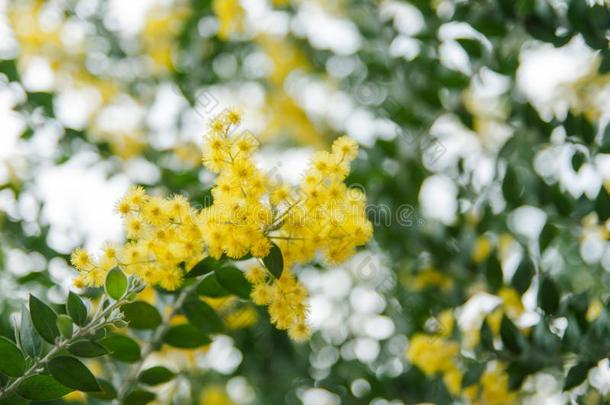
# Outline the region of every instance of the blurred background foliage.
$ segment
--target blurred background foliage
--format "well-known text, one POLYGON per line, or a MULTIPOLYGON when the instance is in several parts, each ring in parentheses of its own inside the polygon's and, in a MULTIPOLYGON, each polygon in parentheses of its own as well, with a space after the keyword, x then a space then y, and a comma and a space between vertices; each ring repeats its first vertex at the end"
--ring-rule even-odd
MULTIPOLYGON (((345 132, 363 145, 349 182, 366 190, 376 241, 346 265, 322 272, 312 267, 298 270, 310 293, 313 339, 298 345, 271 327, 264 311, 237 299, 209 299, 227 328, 208 347, 188 352, 164 347, 150 360, 175 370, 180 377, 156 389, 160 403, 308 403, 479 403, 607 403, 610 386, 609 228, 610 208, 610 129, 608 125, 610 98, 610 8, 603 1, 563 0, 397 1, 316 0, 34 1, 3 1, 0 31, 0 114, 4 123, 0 137, 0 334, 13 339, 11 324, 31 291, 58 304, 64 301, 74 273, 67 264, 70 250, 82 244, 99 249, 102 239, 119 238, 111 204, 130 184, 140 184, 164 194, 183 193, 195 204, 209 204, 210 175, 200 167, 200 139, 207 122, 230 105, 245 110, 245 128, 260 136, 264 146, 259 160, 274 174, 291 177, 313 151, 345 132)), ((111 377, 116 371, 108 361, 89 362, 97 376, 111 377)), ((147 290, 146 301, 159 306, 166 293, 147 290)), ((66 396, 61 402, 100 400, 79 395, 66 396)))

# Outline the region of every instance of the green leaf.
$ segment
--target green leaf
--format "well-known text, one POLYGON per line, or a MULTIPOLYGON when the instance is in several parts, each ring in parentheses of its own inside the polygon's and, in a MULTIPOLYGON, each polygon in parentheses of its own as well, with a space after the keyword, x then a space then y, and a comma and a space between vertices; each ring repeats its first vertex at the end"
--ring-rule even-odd
MULTIPOLYGON (((610 50, 606 49, 605 49, 601 51, 602 59, 599 68, 599 73, 602 74, 610 72, 610 50)), ((607 146, 607 144, 602 143, 603 146, 607 146)), ((608 153, 607 151, 603 151, 603 153, 608 153)))
POLYGON ((505 347, 510 351, 516 353, 520 353, 522 349, 520 342, 520 334, 518 329, 509 318, 505 315, 503 315, 500 326, 500 336, 505 347))
POLYGON ((183 312, 191 324, 195 326, 205 333, 217 333, 223 331, 223 322, 222 320, 210 305, 195 296, 192 296, 186 300, 182 307, 183 312))
POLYGON ((210 343, 211 341, 207 335, 199 329, 192 325, 188 324, 184 324, 180 325, 176 325, 169 328, 164 337, 164 342, 174 347, 189 349, 196 348, 210 343))
POLYGON ((3 337, 0 337, 0 372, 11 377, 20 377, 25 371, 26 365, 24 355, 13 342, 3 337))
POLYGON ((496 291, 502 286, 503 280, 503 275, 500 262, 497 257, 495 250, 489 257, 486 262, 485 271, 485 276, 488 284, 492 292, 496 291))
POLYGON ((0 399, 0 405, 26 405, 30 403, 30 401, 21 397, 17 394, 17 393, 14 392, 7 394, 4 398, 0 399))
POLYGON ((85 392, 100 392, 102 391, 94 376, 88 368, 80 361, 74 357, 66 356, 60 356, 52 359, 48 364, 49 371, 54 378, 66 387, 85 392))
POLYGON ((569 390, 583 383, 587 377, 589 370, 596 364, 588 361, 584 361, 577 364, 570 369, 566 377, 564 385, 563 390, 569 390))
POLYGON ((511 283, 514 289, 521 295, 528 289, 535 273, 534 265, 529 257, 525 256, 518 267, 513 276, 511 283))
POLYGON ((72 336, 73 332, 73 325, 72 318, 66 315, 62 314, 60 314, 57 318, 56 324, 57 324, 58 329, 63 337, 68 338, 72 336))
POLYGON ((140 382, 152 386, 161 384, 169 381, 175 377, 175 373, 168 369, 164 367, 160 366, 156 366, 148 369, 141 372, 138 378, 140 382))
POLYGON ((580 351, 580 347, 583 338, 583 334, 579 326, 579 324, 575 316, 569 315, 567 318, 568 322, 562 338, 562 344, 569 350, 576 352, 580 351))
POLYGON ((538 295, 538 304, 545 313, 549 315, 556 313, 559 307, 560 296, 556 286, 554 282, 549 278, 545 277, 542 281, 539 288, 538 295))
POLYGON ((79 357, 84 357, 89 358, 102 356, 109 353, 107 349, 103 346, 95 342, 90 341, 86 340, 79 340, 68 347, 69 352, 79 357))
POLYGON ((35 375, 24 380, 17 389, 18 394, 24 398, 31 400, 54 400, 63 397, 74 390, 63 385, 49 375, 35 375))
POLYGON ((533 330, 530 334, 531 340, 541 354, 545 355, 545 356, 549 354, 552 355, 557 352, 560 348, 561 343, 561 339, 550 330, 546 322, 540 320, 533 328, 533 330))
POLYGON ((59 337, 59 331, 56 324, 57 316, 55 312, 48 306, 34 296, 30 295, 29 303, 32 322, 35 328, 42 338, 54 345, 56 337, 59 337))
POLYGON ((83 326, 87 323, 87 309, 85 305, 78 295, 70 291, 68 296, 67 305, 66 304, 68 314, 73 320, 76 325, 83 326))
POLYGON ((595 201, 595 210, 598 216, 600 221, 605 221, 610 218, 610 195, 604 186, 602 186, 595 201))
POLYGON ((101 388, 101 392, 96 392, 88 393, 88 396, 99 399, 108 401, 117 398, 117 392, 113 385, 108 381, 104 379, 99 379, 98 377, 97 381, 101 388))
POLYGON ((144 405, 149 403, 153 401, 157 396, 153 393, 148 391, 137 389, 128 394, 125 399, 123 404, 136 405, 144 405))
POLYGON ((511 166, 508 166, 502 185, 502 192, 505 199, 509 204, 511 206, 519 206, 521 203, 521 197, 523 193, 523 186, 520 184, 519 177, 515 171, 511 166))
POLYGON ((579 170, 586 161, 586 155, 581 151, 576 150, 571 159, 571 165, 574 171, 578 173, 579 170))
POLYGON ((546 249, 559 233, 559 229, 554 225, 548 222, 547 222, 541 232, 539 238, 539 247, 542 254, 546 249))
POLYGON ((222 262, 214 259, 208 256, 202 260, 194 266, 185 274, 184 278, 194 278, 202 275, 207 274, 221 267, 222 262))
POLYGON ((482 374, 485 371, 486 365, 485 363, 476 363, 470 367, 464 375, 462 379, 462 387, 465 388, 479 382, 482 374))
POLYGON ((121 299, 125 294, 127 290, 128 284, 127 278, 122 271, 116 268, 109 272, 106 278, 105 285, 106 294, 115 300, 121 299))
POLYGON ((204 277, 200 283, 197 288, 197 294, 216 298, 226 296, 230 294, 226 289, 222 287, 217 278, 216 271, 208 274, 204 277))
POLYGON ((37 107, 41 107, 47 116, 52 117, 54 116, 53 101, 53 94, 48 92, 28 92, 28 99, 33 105, 37 107))
POLYGON ((269 254, 263 258, 263 261, 268 270, 277 278, 281 276, 283 269, 284 265, 283 256, 280 248, 276 244, 272 244, 272 247, 269 254))
POLYGON ((509 365, 509 367, 505 370, 508 375, 508 388, 515 391, 519 390, 524 381, 527 376, 526 370, 523 370, 516 362, 509 365))
POLYGON ((43 341, 34 327, 29 310, 25 305, 22 305, 21 318, 19 332, 18 330, 20 346, 28 356, 34 358, 41 354, 43 341))
POLYGON ((586 118, 584 114, 576 115, 573 112, 569 111, 565 120, 563 124, 568 136, 574 136, 580 138, 585 144, 590 145, 593 141, 595 137, 595 128, 593 124, 586 118))
POLYGON ((140 360, 141 357, 140 348, 134 340, 124 335, 114 334, 102 339, 99 343, 103 346, 110 352, 110 356, 120 361, 131 363, 140 360))
POLYGON ((137 301, 123 305, 121 308, 126 320, 131 328, 136 329, 153 329, 160 325, 162 321, 162 318, 157 309, 149 303, 142 301, 137 301))
POLYGON ((567 304, 569 312, 573 314, 576 321, 581 331, 586 332, 589 326, 589 323, 587 319, 587 313, 589 306, 589 300, 587 292, 583 290, 583 292, 573 295, 567 300, 567 304))
POLYGON ((492 331, 487 321, 485 319, 481 326, 480 330, 480 334, 481 346, 485 349, 491 351, 495 351, 493 341, 494 339, 492 331))
POLYGON ((469 38, 459 38, 455 40, 462 46, 462 47, 471 58, 480 59, 483 55, 483 48, 482 44, 478 40, 469 38))
POLYGON ((240 270, 234 267, 225 267, 215 271, 216 276, 221 286, 231 293, 236 295, 241 298, 245 299, 249 299, 251 290, 251 286, 245 277, 244 273, 240 270))

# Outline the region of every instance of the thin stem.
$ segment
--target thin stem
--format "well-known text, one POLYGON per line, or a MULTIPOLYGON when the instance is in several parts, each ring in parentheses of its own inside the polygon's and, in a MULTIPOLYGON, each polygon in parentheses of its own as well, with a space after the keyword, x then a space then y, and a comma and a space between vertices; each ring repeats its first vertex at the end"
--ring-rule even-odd
POLYGON ((161 323, 154 331, 150 339, 144 347, 141 354, 140 360, 132 366, 128 375, 123 381, 124 381, 114 402, 116 404, 123 404, 126 397, 135 383, 145 361, 158 345, 162 341, 163 337, 169 328, 171 319, 175 316, 190 293, 196 289, 196 284, 183 289, 177 297, 170 307, 170 311, 165 314, 161 323))
POLYGON ((5 398, 11 393, 18 388, 20 384, 28 378, 35 374, 56 355, 80 338, 94 333, 107 325, 104 318, 114 310, 127 302, 128 291, 123 298, 115 302, 102 311, 100 306, 103 306, 104 298, 100 303, 98 310, 91 321, 86 325, 77 329, 75 333, 69 338, 59 340, 57 344, 43 357, 36 360, 32 366, 20 377, 15 380, 0 392, 0 400, 5 398))

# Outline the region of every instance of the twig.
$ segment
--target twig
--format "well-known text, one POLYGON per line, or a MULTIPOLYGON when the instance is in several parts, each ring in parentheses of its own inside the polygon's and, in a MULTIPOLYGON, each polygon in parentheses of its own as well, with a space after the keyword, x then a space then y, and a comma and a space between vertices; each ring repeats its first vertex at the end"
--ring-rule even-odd
MULTIPOLYGON (((0 392, 0 400, 6 398, 11 393, 18 388, 20 384, 28 378, 35 374, 48 362, 56 355, 76 341, 77 339, 94 333, 108 324, 105 322, 100 322, 109 314, 114 310, 127 302, 128 291, 125 297, 115 302, 102 311, 98 310, 91 321, 86 325, 80 328, 69 338, 60 340, 53 347, 44 357, 37 359, 31 367, 20 377, 15 380, 0 392)), ((103 299, 100 305, 103 306, 103 299)))
POLYGON ((160 325, 156 328, 147 344, 143 348, 139 361, 132 366, 128 375, 125 379, 113 404, 123 404, 126 397, 137 380, 138 375, 143 367, 145 361, 148 357, 155 349, 162 340, 170 325, 171 319, 175 316, 190 293, 196 289, 196 284, 183 289, 177 297, 170 307, 170 311, 166 313, 160 325))

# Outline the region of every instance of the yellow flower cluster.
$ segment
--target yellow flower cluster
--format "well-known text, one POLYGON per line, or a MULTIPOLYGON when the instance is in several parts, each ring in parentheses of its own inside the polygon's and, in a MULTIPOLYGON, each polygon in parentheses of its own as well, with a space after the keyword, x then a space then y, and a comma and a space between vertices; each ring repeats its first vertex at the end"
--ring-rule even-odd
POLYGON ((497 363, 495 369, 487 370, 482 374, 480 381, 479 386, 474 389, 471 389, 470 396, 477 399, 470 402, 477 405, 509 405, 517 402, 517 394, 509 390, 509 377, 497 363))
POLYGON ((501 364, 496 363, 483 372, 479 382, 466 387, 462 387, 463 372, 459 366, 459 357, 460 347, 458 343, 447 338, 453 331, 453 318, 451 312, 445 311, 439 315, 441 330, 436 334, 416 334, 411 338, 409 347, 406 352, 406 357, 416 366, 429 376, 440 374, 449 392, 456 397, 463 397, 468 399, 468 403, 482 405, 499 405, 516 403, 516 393, 509 390, 508 377, 501 364))
POLYGON ((75 281, 76 286, 102 286, 107 271, 118 265, 127 275, 136 275, 149 285, 158 285, 169 290, 174 290, 179 286, 185 269, 189 269, 203 258, 203 243, 202 232, 198 220, 198 214, 183 196, 175 196, 167 199, 147 195, 142 188, 137 187, 130 190, 117 206, 117 210, 123 217, 128 242, 120 248, 107 247, 99 260, 93 261, 88 253, 79 249, 72 254, 72 264, 79 270, 80 274, 75 281))
POLYGON ((240 0, 213 0, 212 4, 212 8, 219 21, 218 37, 222 40, 227 40, 235 33, 239 33, 244 30, 245 16, 245 11, 240 2, 240 0))
POLYGON ((289 270, 285 270, 279 279, 270 276, 264 268, 258 267, 254 267, 247 272, 246 277, 254 286, 251 296, 254 303, 258 305, 267 305, 272 323, 279 329, 288 331, 290 337, 295 340, 302 340, 308 338, 310 331, 306 322, 307 308, 305 301, 307 297, 307 291, 298 281, 289 270))
POLYGON ((158 285, 171 291, 180 286, 184 274, 205 257, 241 259, 249 255, 260 260, 269 254, 275 242, 283 256, 282 275, 276 279, 265 266, 250 270, 246 275, 254 286, 251 298, 258 304, 267 305, 273 322, 279 329, 285 329, 296 339, 307 336, 306 311, 306 291, 290 270, 293 266, 311 261, 318 255, 331 263, 341 262, 353 254, 357 246, 365 244, 372 235, 372 225, 366 217, 364 194, 359 190, 352 190, 344 184, 351 162, 357 155, 357 144, 346 137, 340 138, 332 145, 332 152, 317 152, 310 166, 299 188, 273 182, 254 164, 254 154, 258 147, 258 140, 248 132, 238 133, 237 128, 242 116, 234 110, 227 110, 213 121, 205 140, 203 162, 206 167, 219 175, 212 190, 213 204, 200 210, 194 209, 182 195, 165 198, 147 195, 141 187, 132 188, 116 207, 123 219, 128 242, 119 248, 107 246, 98 260, 93 260, 87 252, 79 249, 72 254, 72 264, 81 272, 74 282, 78 286, 101 286, 108 271, 117 266, 127 274, 137 276, 149 285, 158 285))
POLYGON ((446 372, 455 368, 455 364, 454 360, 459 351, 459 347, 457 343, 439 336, 422 334, 416 334, 411 339, 409 347, 407 350, 407 358, 427 375, 446 372))
POLYGON ((157 73, 172 71, 174 68, 174 64, 173 55, 175 51, 177 37, 181 31, 183 24, 190 14, 190 8, 183 2, 179 2, 169 7, 156 7, 151 10, 147 16, 146 21, 141 34, 143 48, 153 63, 153 67, 157 73))
POLYGON ((273 182, 254 165, 253 156, 258 146, 257 139, 247 131, 238 135, 231 134, 235 125, 239 124, 240 115, 233 111, 228 111, 213 123, 204 148, 203 161, 205 166, 219 175, 212 191, 215 204, 202 210, 200 216, 205 232, 204 240, 209 254, 217 259, 223 253, 232 258, 241 258, 249 252, 256 257, 264 257, 270 252, 272 240, 280 247, 284 258, 284 268, 288 269, 297 264, 311 261, 320 250, 329 263, 340 263, 352 255, 356 247, 364 244, 372 237, 372 225, 365 214, 365 196, 360 190, 349 188, 343 183, 349 172, 349 164, 357 155, 357 144, 345 136, 334 141, 331 153, 323 151, 315 153, 309 170, 304 174, 302 184, 298 187, 291 187, 280 182, 273 182))

